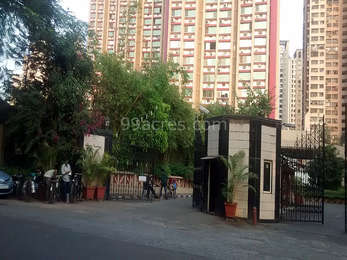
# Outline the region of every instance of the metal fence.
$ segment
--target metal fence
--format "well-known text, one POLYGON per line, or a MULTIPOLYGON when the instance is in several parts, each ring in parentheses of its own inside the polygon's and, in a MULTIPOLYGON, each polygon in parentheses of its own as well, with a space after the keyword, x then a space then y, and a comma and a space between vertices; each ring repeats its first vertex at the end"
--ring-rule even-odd
MULTIPOLYGON (((123 164, 118 164, 116 172, 110 178, 109 199, 129 199, 131 200, 142 199, 142 197, 144 182, 139 180, 139 176, 153 177, 154 189, 155 193, 159 196, 160 190, 161 182, 159 177, 155 176, 154 172, 155 170, 155 164, 151 162, 135 162, 130 162, 123 164)), ((192 194, 193 188, 192 183, 189 181, 177 176, 169 176, 168 181, 175 179, 177 186, 177 195, 188 195, 192 194)))
POLYGON ((307 133, 297 140, 297 144, 293 147, 281 147, 281 202, 280 215, 281 221, 308 222, 315 222, 324 224, 324 187, 325 165, 325 137, 324 123, 307 133))

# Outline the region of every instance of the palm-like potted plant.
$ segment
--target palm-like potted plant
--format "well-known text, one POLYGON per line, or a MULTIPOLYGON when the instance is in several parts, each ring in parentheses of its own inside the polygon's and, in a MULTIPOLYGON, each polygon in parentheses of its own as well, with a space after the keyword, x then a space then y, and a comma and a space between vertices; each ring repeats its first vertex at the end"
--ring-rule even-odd
POLYGON ((94 149, 90 146, 87 146, 84 151, 81 160, 79 160, 79 164, 81 165, 83 173, 83 180, 86 186, 85 195, 86 199, 94 199, 96 196, 96 199, 100 200, 104 199, 105 191, 106 190, 105 185, 106 180, 114 170, 112 166, 112 161, 111 156, 105 153, 101 161, 98 155, 98 150, 94 149))
POLYGON ((254 187, 248 183, 249 178, 256 178, 254 174, 248 172, 248 167, 244 165, 244 161, 245 155, 244 151, 240 151, 235 154, 231 156, 227 157, 220 157, 225 166, 228 168, 228 182, 223 185, 222 191, 225 201, 225 211, 226 217, 235 217, 236 215, 237 203, 234 201, 235 197, 235 191, 237 187, 242 186, 246 186, 250 188, 255 191, 254 187))
POLYGON ((95 196, 96 188, 97 182, 96 184, 98 169, 98 163, 97 158, 98 150, 94 150, 91 146, 87 146, 83 152, 81 159, 78 162, 82 169, 83 177, 83 181, 85 185, 85 198, 88 200, 93 200, 95 196))
POLYGON ((101 161, 97 163, 96 178, 97 185, 96 194, 96 199, 99 200, 103 200, 105 196, 106 189, 105 184, 107 179, 110 178, 110 175, 115 172, 115 168, 112 166, 113 162, 112 158, 109 154, 105 153, 101 161))

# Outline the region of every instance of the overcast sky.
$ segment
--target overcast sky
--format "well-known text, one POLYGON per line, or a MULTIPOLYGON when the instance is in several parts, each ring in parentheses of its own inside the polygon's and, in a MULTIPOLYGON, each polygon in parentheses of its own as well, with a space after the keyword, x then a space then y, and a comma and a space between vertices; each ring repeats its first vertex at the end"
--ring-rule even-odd
MULTIPOLYGON (((303 25, 303 0, 280 0, 280 40, 290 40, 290 46, 292 55, 296 49, 302 49, 303 25)), ((89 4, 89 0, 61 0, 64 8, 68 9, 75 15, 80 19, 87 22, 88 20, 89 4)))

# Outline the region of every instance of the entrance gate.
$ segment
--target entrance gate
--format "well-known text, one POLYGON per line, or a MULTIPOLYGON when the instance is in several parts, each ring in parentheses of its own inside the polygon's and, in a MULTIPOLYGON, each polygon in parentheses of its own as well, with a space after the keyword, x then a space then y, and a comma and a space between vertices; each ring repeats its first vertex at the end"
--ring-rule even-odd
POLYGON ((308 222, 324 223, 324 173, 325 153, 323 147, 326 145, 323 137, 325 135, 323 127, 319 127, 298 139, 294 147, 281 147, 281 196, 280 217, 281 221, 308 222))

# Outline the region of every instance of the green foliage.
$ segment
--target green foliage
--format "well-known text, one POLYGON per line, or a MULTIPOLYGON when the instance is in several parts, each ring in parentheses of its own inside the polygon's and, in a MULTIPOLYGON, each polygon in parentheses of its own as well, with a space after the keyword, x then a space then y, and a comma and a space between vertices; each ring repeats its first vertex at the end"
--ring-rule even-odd
MULTIPOLYGON (((26 58, 23 80, 16 82, 21 87, 8 86, 7 90, 9 100, 15 105, 15 111, 10 117, 7 134, 8 146, 13 148, 7 153, 13 157, 8 159, 13 162, 16 156, 13 150, 19 151, 25 160, 17 162, 27 166, 31 164, 36 166, 48 167, 62 160, 68 155, 73 163, 81 154, 81 138, 86 130, 89 120, 88 111, 89 105, 88 98, 91 93, 91 86, 93 75, 93 64, 87 53, 85 44, 86 38, 86 27, 65 13, 60 13, 58 6, 57 15, 62 15, 59 19, 66 19, 66 21, 49 30, 31 43, 29 52, 26 58), (50 159, 45 158, 49 150, 50 159)), ((45 30, 46 27, 40 28, 36 30, 45 30)))
POLYGON ((206 117, 209 118, 220 116, 229 115, 233 115, 236 113, 234 108, 232 106, 228 105, 224 105, 217 103, 213 104, 211 104, 206 107, 206 108, 211 112, 207 114, 206 117))
POLYGON ((155 176, 160 177, 163 175, 167 176, 167 178, 170 174, 171 176, 171 171, 169 165, 166 163, 161 163, 163 164, 159 164, 155 166, 153 172, 155 176))
POLYGON ((229 174, 228 175, 228 182, 222 186, 222 193, 226 201, 232 203, 235 197, 235 190, 239 185, 246 186, 254 191, 256 190, 252 185, 248 184, 249 178, 256 178, 254 174, 247 172, 248 167, 244 165, 244 161, 245 155, 244 151, 240 151, 236 153, 228 158, 226 157, 219 157, 223 163, 228 169, 229 174))
POLYGON ((94 109, 99 111, 110 119, 111 124, 114 134, 114 149, 118 159, 125 156, 131 156, 131 150, 135 148, 140 151, 153 153, 153 156, 158 154, 160 158, 151 158, 161 160, 173 152, 187 151, 193 144, 193 133, 194 113, 190 105, 185 102, 179 93, 177 86, 171 83, 174 76, 183 72, 179 67, 171 63, 166 64, 156 63, 146 67, 143 72, 134 71, 129 64, 123 61, 122 58, 115 55, 107 54, 109 55, 98 55, 96 63, 96 70, 101 73, 95 84, 96 88, 94 109))
POLYGON ((249 88, 247 92, 247 96, 245 100, 239 100, 238 103, 238 107, 237 114, 242 115, 254 116, 261 117, 267 117, 271 114, 273 107, 272 109, 271 102, 271 97, 265 91, 264 93, 259 90, 253 90, 249 88))
POLYGON ((105 153, 102 159, 98 158, 98 150, 94 149, 90 146, 87 146, 85 150, 83 151, 82 156, 78 162, 82 169, 83 179, 86 185, 92 185, 92 183, 103 185, 108 177, 109 177, 111 173, 115 172, 114 164, 114 160, 109 154, 105 153))
POLYGON ((265 91, 264 93, 259 90, 252 90, 250 87, 247 92, 247 96, 246 99, 239 99, 237 109, 229 105, 224 105, 219 103, 211 104, 206 106, 207 110, 209 110, 209 113, 203 116, 204 119, 209 118, 228 115, 238 115, 260 117, 267 117, 272 113, 271 99, 265 91))
POLYGON ((308 166, 308 171, 311 183, 315 184, 316 183, 323 178, 324 172, 324 166, 325 170, 324 187, 325 189, 336 190, 341 186, 342 178, 344 171, 344 160, 338 157, 337 149, 332 145, 327 145, 325 148, 325 162, 320 158, 313 160, 308 166))
POLYGON ((341 187, 337 190, 325 190, 324 193, 325 198, 332 199, 337 199, 344 200, 345 198, 345 189, 341 187))
POLYGON ((169 163, 170 174, 174 176, 178 176, 182 177, 187 180, 193 180, 194 169, 192 165, 188 165, 188 166, 181 163, 171 163, 170 165, 169 163))
MULTIPOLYGON (((66 12, 59 4, 59 0, 32 0, 28 1, 18 0, 2 0, 0 3, 0 57, 4 59, 11 59, 15 61, 17 65, 21 65, 24 57, 28 52, 30 45, 45 41, 46 43, 53 42, 56 35, 72 32, 77 32, 76 25, 81 29, 82 23, 77 21, 74 17, 66 12)), ((5 67, 0 67, 0 80, 4 77, 6 72, 5 67)))

